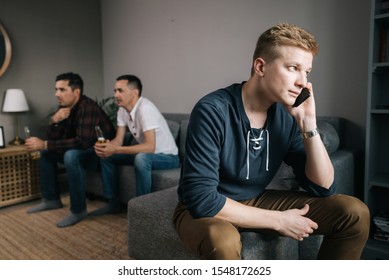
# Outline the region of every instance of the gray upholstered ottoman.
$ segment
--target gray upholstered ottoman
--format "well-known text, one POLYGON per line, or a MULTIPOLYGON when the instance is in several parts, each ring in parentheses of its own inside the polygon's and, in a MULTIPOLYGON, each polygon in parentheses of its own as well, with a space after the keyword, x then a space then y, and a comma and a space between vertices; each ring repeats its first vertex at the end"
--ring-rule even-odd
MULTIPOLYGON (((177 203, 177 187, 167 189, 131 199, 128 203, 128 250, 129 256, 138 259, 159 259, 163 260, 182 259, 196 259, 196 256, 184 247, 176 232, 172 223, 172 218, 173 212, 177 203)), ((299 242, 286 237, 268 236, 253 232, 241 232, 242 250, 242 259, 315 259, 321 243, 321 236, 312 236, 302 242, 299 242)))
POLYGON ((172 221, 173 212, 177 203, 177 188, 173 187, 160 191, 155 192, 131 199, 128 203, 128 250, 129 256, 138 259, 143 259, 147 260, 156 259, 166 260, 177 259, 197 259, 189 250, 184 247, 175 230, 172 221))

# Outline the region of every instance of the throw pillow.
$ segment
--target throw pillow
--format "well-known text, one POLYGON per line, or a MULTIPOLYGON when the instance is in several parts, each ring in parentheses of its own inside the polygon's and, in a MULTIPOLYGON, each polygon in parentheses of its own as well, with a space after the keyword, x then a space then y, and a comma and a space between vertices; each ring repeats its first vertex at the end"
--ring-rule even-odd
POLYGON ((334 126, 329 123, 328 122, 319 120, 317 124, 321 138, 325 147, 326 147, 328 153, 331 154, 335 152, 339 147, 340 140, 339 137, 338 133, 334 127, 334 126))

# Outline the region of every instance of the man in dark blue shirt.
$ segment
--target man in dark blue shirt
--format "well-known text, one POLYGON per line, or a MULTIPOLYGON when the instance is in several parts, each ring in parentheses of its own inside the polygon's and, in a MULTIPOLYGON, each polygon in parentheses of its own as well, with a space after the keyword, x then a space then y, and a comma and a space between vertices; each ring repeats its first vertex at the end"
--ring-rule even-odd
POLYGON ((369 210, 359 199, 344 195, 334 195, 334 169, 317 129, 315 102, 312 85, 307 78, 312 68, 312 62, 318 48, 315 38, 302 28, 288 24, 280 24, 269 29, 260 36, 254 53, 250 79, 246 82, 232 85, 209 94, 200 100, 193 109, 188 128, 186 151, 178 193, 179 201, 174 216, 174 222, 178 233, 186 246, 203 259, 240 259, 241 247, 239 229, 266 229, 300 241, 312 234, 325 235, 318 258, 323 259, 358 259, 368 237, 369 227, 369 210), (307 192, 265 190, 283 161, 291 166, 299 183, 307 192), (303 88, 307 88, 312 96, 299 106, 293 106, 303 88))

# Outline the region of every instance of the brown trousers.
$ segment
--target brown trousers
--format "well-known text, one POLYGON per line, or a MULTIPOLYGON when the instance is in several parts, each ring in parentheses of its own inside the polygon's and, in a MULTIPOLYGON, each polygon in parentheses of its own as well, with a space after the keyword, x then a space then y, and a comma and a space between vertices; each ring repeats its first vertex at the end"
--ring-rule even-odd
MULTIPOLYGON (((241 202, 246 205, 265 209, 282 211, 293 208, 302 208, 305 204, 309 204, 310 209, 306 216, 318 224, 318 229, 312 234, 325 235, 317 259, 359 259, 369 235, 370 221, 369 209, 365 204, 355 197, 339 194, 327 197, 314 197, 304 192, 269 190, 259 197, 241 202)), ((241 252, 240 230, 230 223, 220 219, 212 217, 193 219, 185 205, 178 203, 173 218, 173 222, 178 233, 185 246, 187 247, 202 259, 241 259, 241 252)), ((269 230, 258 230, 258 232, 270 232, 278 234, 269 230)))

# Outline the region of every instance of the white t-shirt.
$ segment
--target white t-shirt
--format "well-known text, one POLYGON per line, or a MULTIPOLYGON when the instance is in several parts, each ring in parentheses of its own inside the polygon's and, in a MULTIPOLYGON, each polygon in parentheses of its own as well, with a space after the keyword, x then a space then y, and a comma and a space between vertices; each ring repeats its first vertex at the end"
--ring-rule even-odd
POLYGON ((140 97, 132 111, 129 113, 124 108, 120 107, 117 114, 117 125, 120 127, 127 126, 133 136, 138 143, 144 143, 144 132, 150 130, 155 129, 156 141, 156 146, 155 153, 171 154, 176 155, 178 154, 178 150, 177 146, 166 121, 158 109, 151 101, 144 97, 140 97))

